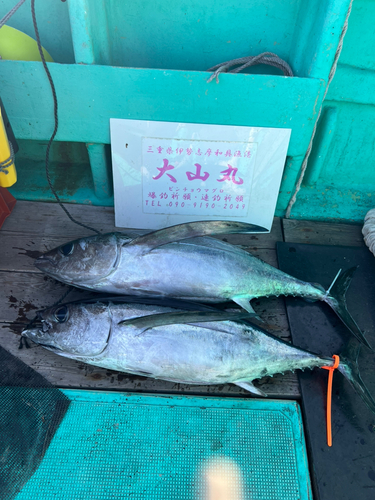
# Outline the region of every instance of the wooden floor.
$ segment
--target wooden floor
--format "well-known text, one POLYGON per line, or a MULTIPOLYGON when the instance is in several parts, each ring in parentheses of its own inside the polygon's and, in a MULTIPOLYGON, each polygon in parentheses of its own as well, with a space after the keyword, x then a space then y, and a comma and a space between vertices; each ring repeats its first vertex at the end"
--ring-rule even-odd
MULTIPOLYGON (((91 233, 71 222, 57 204, 19 201, 13 211, 0 230, 0 281, 1 285, 0 308, 0 345, 42 374, 52 383, 61 388, 92 388, 109 390, 159 392, 192 394, 249 395, 246 391, 231 385, 197 387, 155 380, 102 369, 61 357, 38 346, 19 349, 20 332, 34 316, 35 310, 50 306, 63 295, 67 287, 44 275, 34 267, 33 262, 40 254, 65 242, 91 233)), ((277 267, 275 243, 281 241, 300 243, 359 246, 364 245, 360 226, 289 220, 275 218, 271 233, 262 235, 228 235, 219 238, 240 246, 270 264, 277 267)), ((265 322, 262 326, 275 335, 288 340, 290 335, 283 298, 259 299, 252 302, 254 308, 265 322)), ((76 205, 68 205, 72 215, 82 222, 93 226, 102 232, 115 231, 113 208, 76 205)), ((300 396, 296 375, 289 373, 271 378, 266 377, 256 384, 272 397, 296 399, 300 396)), ((89 297, 91 293, 76 289, 68 295, 69 300, 89 297)))

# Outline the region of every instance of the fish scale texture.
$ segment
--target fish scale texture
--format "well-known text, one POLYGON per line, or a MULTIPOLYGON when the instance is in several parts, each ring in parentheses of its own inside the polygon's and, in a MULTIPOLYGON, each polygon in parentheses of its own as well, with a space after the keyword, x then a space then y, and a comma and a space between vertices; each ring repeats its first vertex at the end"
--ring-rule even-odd
MULTIPOLYGON (((71 500, 149 499, 158 500, 203 499, 218 477, 226 479, 233 500, 279 499, 292 500, 311 498, 300 412, 296 402, 282 402, 243 400, 240 404, 231 399, 180 398, 151 396, 115 396, 99 394, 100 401, 96 400, 94 392, 87 401, 73 400, 37 472, 18 495, 17 500, 40 499, 71 500)), ((64 391, 69 398, 69 391, 64 391)))

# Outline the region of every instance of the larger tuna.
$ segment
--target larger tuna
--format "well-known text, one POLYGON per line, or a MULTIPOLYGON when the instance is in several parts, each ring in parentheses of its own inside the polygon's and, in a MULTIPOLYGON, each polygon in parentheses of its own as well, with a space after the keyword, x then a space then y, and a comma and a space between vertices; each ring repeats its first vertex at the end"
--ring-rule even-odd
POLYGON ((353 334, 368 347, 368 342, 346 308, 345 293, 350 283, 354 268, 342 274, 328 291, 317 285, 299 280, 267 264, 238 247, 206 236, 210 234, 247 232, 255 227, 248 224, 233 222, 214 221, 184 224, 141 235, 114 233, 84 238, 63 245, 45 254, 36 260, 35 264, 38 268, 56 279, 75 286, 103 292, 154 297, 159 296, 207 302, 218 302, 231 299, 249 312, 254 312, 250 304, 253 297, 291 295, 327 302, 353 334))
MULTIPOLYGON (((99 302, 95 303, 73 303, 59 306, 40 312, 38 316, 39 328, 31 328, 23 331, 24 336, 60 355, 104 368, 181 383, 196 384, 217 384, 230 383, 235 384, 257 395, 266 395, 253 385, 253 380, 285 371, 333 365, 333 360, 299 349, 268 334, 257 327, 244 322, 232 321, 233 318, 242 319, 248 314, 214 310, 192 311, 146 304, 99 302)), ((360 378, 356 363, 342 358, 339 369, 361 396, 370 409, 375 412, 375 403, 360 378)))

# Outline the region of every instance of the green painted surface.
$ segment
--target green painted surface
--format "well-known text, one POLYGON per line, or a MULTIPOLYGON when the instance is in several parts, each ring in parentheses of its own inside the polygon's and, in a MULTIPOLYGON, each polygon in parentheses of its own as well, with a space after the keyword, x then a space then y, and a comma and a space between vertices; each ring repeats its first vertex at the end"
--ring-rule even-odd
MULTIPOLYGON (((282 216, 293 191, 311 134, 350 0, 300 1, 261 0, 232 2, 224 0, 173 4, 164 0, 157 0, 151 5, 144 1, 131 4, 105 0, 78 0, 68 3, 44 1, 44 8, 36 7, 44 45, 58 63, 80 62, 85 64, 50 64, 59 102, 60 127, 57 141, 89 143, 90 158, 83 161, 73 158, 69 181, 64 173, 69 167, 63 156, 57 157, 54 166, 56 176, 66 181, 61 187, 61 196, 68 201, 83 203, 112 204, 108 156, 103 145, 109 143, 109 117, 292 128, 291 142, 275 214, 282 216), (265 50, 274 51, 290 63, 298 78, 284 78, 265 66, 252 69, 253 75, 221 75, 219 84, 206 82, 208 74, 203 71, 218 62, 249 54, 257 54, 265 50)), ((372 51, 375 29, 372 22, 375 12, 375 3, 368 0, 354 0, 349 26, 337 71, 327 96, 304 183, 292 212, 292 217, 360 221, 368 209, 373 207, 375 180, 371 164, 375 139, 374 106, 375 65, 372 51)), ((17 137, 36 142, 48 140, 53 128, 51 91, 40 63, 2 61, 0 68, 1 95, 17 137)), ((16 161, 20 180, 13 190, 17 197, 31 199, 50 199, 43 176, 43 158, 28 162, 25 157, 16 161), (37 173, 34 179, 22 172, 29 172, 31 167, 37 173)), ((24 5, 8 24, 34 36, 29 9, 24 5)), ((10 0, 0 0, 4 12, 12 6, 10 0)))
MULTIPOLYGON (((350 15, 349 26, 345 39, 342 52, 340 58, 340 65, 349 65, 368 70, 375 70, 375 63, 373 42, 375 39, 375 3, 371 0, 354 0, 352 11, 350 15)), ((351 86, 355 86, 354 80, 351 86)), ((374 92, 366 92, 373 95, 374 92)))
MULTIPOLYGON (((333 58, 332 49, 337 41, 350 0, 312 0, 308 2, 292 0, 237 0, 214 0, 182 2, 171 2, 167 0, 155 0, 151 5, 145 0, 131 3, 97 0, 77 0, 69 4, 76 58, 77 62, 118 65, 119 66, 203 71, 221 62, 249 55, 255 55, 265 51, 274 52, 289 62, 296 74, 302 77, 326 78, 333 58)), ((266 74, 274 72, 264 65, 260 70, 266 74)), ((257 68, 250 71, 257 72, 257 68)))
MULTIPOLYGON (((109 118, 125 118, 271 127, 293 128, 288 154, 292 157, 303 155, 309 140, 325 83, 321 80, 257 75, 221 75, 219 85, 214 82, 207 84, 207 72, 189 72, 78 65, 64 65, 51 63, 49 67, 55 82, 59 103, 59 131, 57 137, 59 141, 91 142, 96 144, 109 143, 109 118)), ((2 97, 15 133, 18 138, 40 141, 48 140, 53 128, 52 99, 48 83, 41 64, 33 62, 3 61, 0 67, 0 80, 2 88, 2 97), (43 106, 39 105, 40 95, 44 96, 43 106), (17 99, 14 99, 14 87, 17 87, 17 99)), ((289 198, 287 193, 279 201, 283 211, 289 198)), ((295 181, 296 171, 288 172, 291 185, 295 181)), ((39 199, 51 199, 42 192, 39 199)), ((41 181, 35 180, 36 193, 41 181)), ((84 198, 72 196, 72 202, 84 198)))
MULTIPOLYGON (((125 5, 121 2, 104 2, 100 0, 80 0, 70 4, 71 22, 79 24, 76 33, 77 44, 82 43, 86 35, 93 46, 93 59, 96 64, 110 64, 119 66, 203 71, 214 65, 227 60, 271 50, 288 59, 294 39, 295 23, 298 14, 299 2, 288 0, 256 0, 250 3, 246 0, 233 1, 217 0, 182 2, 171 3, 165 0, 155 0, 151 7, 148 2, 142 1, 125 5), (89 14, 84 15, 83 4, 89 14), (107 51, 99 50, 105 46, 109 47, 107 51), (89 34, 83 27, 89 25, 89 34)), ((81 57, 77 61, 87 62, 87 45, 81 49, 81 57)))
POLYGON ((344 179, 338 186, 330 185, 324 180, 313 186, 302 186, 296 203, 292 212, 292 218, 311 220, 320 220, 336 222, 344 221, 347 222, 363 222, 365 214, 375 206, 374 184, 368 187, 367 193, 364 186, 353 185, 350 188, 350 182, 347 177, 345 183, 344 179))
MULTIPOLYGON (((303 154, 309 140, 324 86, 324 82, 320 80, 274 76, 223 74, 220 78, 220 83, 207 83, 208 73, 110 67, 91 65, 65 65, 50 63, 49 67, 54 80, 59 101, 59 129, 56 139, 62 141, 110 143, 109 118, 121 118, 217 124, 293 128, 288 155, 303 154)), ((18 138, 44 141, 49 138, 53 128, 53 103, 48 81, 40 62, 3 61, 0 66, 0 81, 2 97, 15 134, 18 138), (17 99, 14 99, 14 87, 17 87, 17 99), (43 94, 43 106, 38 105, 43 94)))
MULTIPOLYGON (((113 206, 113 196, 111 195, 98 197, 95 190, 92 173, 89 163, 67 163, 60 161, 50 163, 50 174, 54 187, 57 191, 61 201, 69 203, 90 204, 100 206, 113 206)), ((33 201, 56 201, 54 196, 49 187, 45 173, 45 165, 44 161, 21 160, 17 162, 18 182, 9 189, 9 192, 17 199, 33 201)))
POLYGON ((375 107, 344 101, 326 101, 318 129, 303 185, 292 212, 292 217, 312 219, 342 219, 355 222, 363 221, 365 214, 375 206, 375 175, 374 162, 375 140, 375 107), (327 109, 336 115, 335 120, 330 123, 328 127, 324 127, 324 116, 327 109))
POLYGON ((94 186, 94 191, 97 198, 104 200, 111 198, 113 199, 113 183, 112 178, 111 157, 110 146, 106 144, 99 144, 87 143, 86 145, 89 156, 92 175, 94 186))
MULTIPOLYGON (((111 192, 99 191, 101 181, 95 191, 94 179, 91 171, 88 153, 84 143, 60 142, 54 142, 50 151, 50 171, 52 183, 64 202, 110 206, 113 206, 113 197, 111 192)), ((47 141, 18 140, 19 148, 17 155, 17 164, 18 182, 8 190, 18 199, 33 200, 55 201, 55 197, 50 190, 45 173, 45 156, 47 141)))
POLYGON ((327 95, 327 101, 331 101, 340 102, 340 101, 357 103, 367 105, 375 105, 375 93, 371 91, 375 86, 375 71, 369 71, 353 66, 343 64, 339 64, 327 95))
POLYGON ((375 173, 374 164, 375 142, 375 92, 375 63, 373 47, 375 39, 375 30, 373 21, 375 14, 375 3, 367 0, 354 0, 348 28, 337 70, 327 95, 317 132, 303 185, 292 211, 292 217, 309 219, 342 220, 357 222, 363 221, 366 212, 375 207, 375 173))
POLYGON ((301 415, 297 402, 288 401, 266 401, 246 399, 162 396, 63 390, 72 401, 67 413, 52 441, 39 468, 16 498, 20 500, 35 498, 39 500, 76 500, 117 498, 193 500, 208 498, 203 494, 206 477, 228 477, 244 495, 234 497, 246 500, 305 500, 312 499, 301 415))

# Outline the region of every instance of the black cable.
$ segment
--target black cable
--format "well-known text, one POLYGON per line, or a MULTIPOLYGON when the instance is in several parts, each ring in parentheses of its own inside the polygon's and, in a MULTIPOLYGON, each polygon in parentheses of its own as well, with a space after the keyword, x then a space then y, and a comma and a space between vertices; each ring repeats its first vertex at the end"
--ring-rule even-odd
POLYGON ((44 68, 48 78, 53 96, 54 106, 54 129, 47 145, 45 161, 47 179, 51 190, 60 206, 64 211, 71 221, 78 225, 96 233, 101 235, 100 231, 97 230, 74 219, 72 216, 62 203, 51 182, 49 171, 49 156, 52 143, 57 133, 58 127, 58 102, 55 87, 50 72, 46 63, 45 57, 43 52, 38 29, 35 12, 35 0, 31 0, 31 10, 33 22, 38 48, 44 68))
POLYGON ((49 307, 54 307, 60 304, 74 289, 74 287, 73 286, 69 286, 68 290, 64 293, 62 297, 51 306, 49 307))
POLYGON ((27 341, 26 337, 24 337, 21 335, 18 349, 23 349, 24 344, 26 348, 29 349, 30 347, 30 346, 27 341))

